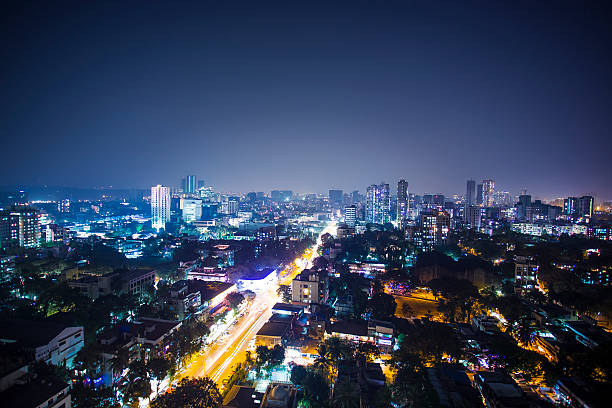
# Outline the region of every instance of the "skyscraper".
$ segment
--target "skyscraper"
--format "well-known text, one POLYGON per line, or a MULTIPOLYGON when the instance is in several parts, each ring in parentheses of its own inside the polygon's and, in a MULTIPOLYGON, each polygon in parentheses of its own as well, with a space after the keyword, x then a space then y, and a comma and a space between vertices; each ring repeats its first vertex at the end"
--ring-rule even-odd
POLYGON ((564 214, 571 215, 575 215, 577 211, 578 203, 578 198, 576 197, 568 197, 568 198, 564 200, 564 214))
POLYGON ((379 185, 373 184, 367 188, 366 199, 366 222, 381 224, 390 223, 390 211, 391 207, 389 191, 389 184, 382 183, 379 185))
POLYGON ((483 205, 487 207, 491 207, 494 205, 494 201, 495 183, 494 181, 489 179, 490 180, 483 180, 482 184, 483 186, 483 205))
POLYGON ((350 205, 345 207, 344 214, 344 220, 348 227, 354 228, 356 224, 356 206, 354 205, 350 205))
POLYGON ((408 184, 406 180, 402 179, 398 181, 397 194, 397 211, 396 220, 400 228, 402 228, 405 226, 408 215, 409 209, 408 184))
POLYGON ((484 193, 483 189, 484 187, 482 183, 481 183, 477 185, 476 190, 476 205, 483 205, 484 201, 484 193))
POLYGON ((337 208, 341 208, 341 206, 343 202, 343 190, 331 189, 330 189, 328 193, 329 202, 332 207, 337 208))
POLYGON ((181 186, 184 193, 192 194, 196 193, 198 186, 197 181, 197 177, 194 175, 187 175, 186 177, 182 179, 182 186, 181 186))
POLYGON ((592 196, 583 196, 578 199, 577 208, 577 215, 580 217, 592 217, 593 208, 594 200, 592 196))
POLYGON ((476 204, 476 184, 474 180, 468 180, 467 182, 467 186, 465 200, 465 206, 466 208, 470 206, 472 206, 476 204))
POLYGON ((151 187, 151 206, 152 228, 159 232, 161 229, 165 229, 165 225, 170 219, 170 206, 171 202, 170 195, 170 188, 157 184, 159 185, 151 187))

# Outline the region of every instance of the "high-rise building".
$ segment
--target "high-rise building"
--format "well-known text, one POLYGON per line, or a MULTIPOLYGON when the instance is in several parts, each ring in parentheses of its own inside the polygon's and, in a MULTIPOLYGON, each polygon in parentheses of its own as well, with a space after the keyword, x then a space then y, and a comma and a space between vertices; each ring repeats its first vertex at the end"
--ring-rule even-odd
POLYGON ((354 205, 350 205, 345 207, 344 212, 344 220, 348 227, 354 228, 356 224, 357 210, 356 206, 354 205))
POLYGON ((0 245, 4 246, 8 242, 12 241, 20 247, 36 247, 41 237, 40 225, 39 221, 40 213, 36 208, 21 205, 11 207, 9 210, 0 213, 0 245))
POLYGON ((398 224, 401 229, 405 227, 409 212, 408 182, 402 178, 398 183, 397 192, 397 212, 396 219, 398 224))
POLYGON ((465 206, 466 208, 470 206, 472 206, 476 204, 476 184, 474 180, 468 180, 467 182, 467 186, 465 200, 465 206))
POLYGON ((483 205, 487 207, 492 207, 494 204, 495 182, 492 180, 483 180, 482 184, 483 188, 483 205))
POLYGON ((578 198, 576 197, 569 197, 565 199, 564 200, 564 214, 571 215, 575 215, 577 212, 578 202, 578 198))
POLYGON ((195 175, 187 175, 186 177, 182 179, 182 186, 181 186, 184 193, 192 194, 196 193, 198 187, 197 178, 195 175))
POLYGON ((470 228, 478 230, 480 229, 482 217, 482 207, 473 205, 467 207, 464 214, 466 223, 470 228))
POLYGON ((519 196, 519 201, 516 206, 517 219, 522 220, 526 219, 527 217, 527 209, 531 207, 531 195, 525 194, 523 194, 519 196))
POLYGON ((537 287, 537 275, 539 267, 536 261, 531 256, 521 256, 517 255, 514 257, 515 265, 515 293, 523 295, 527 292, 532 291, 537 287))
POLYGON ((151 206, 152 228, 158 231, 165 229, 166 222, 169 222, 171 213, 170 205, 171 205, 170 191, 169 187, 164 186, 157 184, 159 185, 151 187, 151 206))
POLYGON ((431 249, 436 245, 444 243, 447 239, 450 228, 450 216, 444 211, 440 211, 433 209, 435 210, 428 210, 421 213, 419 217, 419 224, 422 240, 422 244, 425 249, 431 249))
POLYGON ((583 196, 578 199, 577 208, 577 215, 580 217, 592 217, 594 200, 592 196, 583 196))
POLYGON ((357 190, 356 190, 351 193, 351 203, 354 204, 361 203, 361 195, 359 191, 357 190))
POLYGON ((196 221, 200 221, 202 217, 202 200, 198 199, 193 199, 181 198, 180 209, 181 207, 183 221, 187 223, 192 223, 196 221))
POLYGON ((389 184, 382 183, 379 185, 373 184, 367 188, 366 197, 366 222, 378 224, 383 224, 391 222, 390 214, 391 204, 389 190, 389 184))
POLYGON ((484 185, 480 183, 480 184, 477 185, 476 190, 476 205, 483 205, 484 203, 484 185))
POLYGON ((328 193, 329 202, 332 207, 337 208, 341 208, 341 207, 343 203, 343 190, 331 189, 330 189, 328 193))

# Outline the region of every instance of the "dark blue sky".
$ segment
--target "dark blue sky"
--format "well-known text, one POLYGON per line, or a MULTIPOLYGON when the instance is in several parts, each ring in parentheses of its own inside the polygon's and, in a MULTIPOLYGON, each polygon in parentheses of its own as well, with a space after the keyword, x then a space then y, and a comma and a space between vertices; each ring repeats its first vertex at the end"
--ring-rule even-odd
POLYGON ((594 193, 601 199, 612 199, 612 135, 612 14, 603 2, 480 2, 333 2, 291 1, 280 3, 199 2, 195 3, 133 1, 45 2, 26 4, 14 0, 0 20, 0 128, 3 149, 0 165, 0 184, 142 187, 157 183, 176 185, 184 173, 199 174, 218 190, 245 191, 279 188, 321 192, 333 187, 353 190, 383 180, 394 185, 400 177, 409 180, 411 192, 464 192, 466 178, 494 178, 500 188, 516 193, 524 188, 541 197, 594 193))

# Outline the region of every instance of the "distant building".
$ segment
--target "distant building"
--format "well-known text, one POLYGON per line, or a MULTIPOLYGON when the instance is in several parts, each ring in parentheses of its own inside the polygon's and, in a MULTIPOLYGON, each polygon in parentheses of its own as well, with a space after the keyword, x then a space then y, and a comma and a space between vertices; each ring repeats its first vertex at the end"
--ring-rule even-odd
POLYGON ((0 212, 0 245, 5 246, 10 240, 21 247, 37 247, 41 236, 40 224, 39 223, 40 213, 36 208, 20 205, 12 207, 8 210, 0 212))
POLYGON ((591 218, 593 214, 593 210, 594 200, 592 196, 583 196, 578 199, 577 212, 577 217, 586 217, 591 218))
POLYGON ((524 294, 535 289, 536 289, 537 283, 538 264, 532 257, 526 256, 517 256, 514 257, 515 265, 515 293, 520 294, 524 294))
POLYGON ((382 183, 379 185, 373 184, 367 188, 366 197, 366 222, 370 223, 381 224, 389 223, 391 220, 390 213, 391 207, 389 191, 389 184, 382 183))
POLYGON ((328 193, 329 202, 332 207, 335 208, 341 208, 341 207, 343 203, 343 190, 340 190, 330 189, 328 193))
POLYGON ((495 187, 495 183, 494 181, 489 179, 490 180, 483 180, 482 185, 483 193, 483 202, 482 204, 487 207, 492 207, 494 204, 495 187))
POLYGON ((482 207, 478 206, 471 205, 471 206, 466 207, 464 215, 465 217, 465 221, 468 226, 473 229, 479 230, 481 226, 482 216, 482 207))
POLYGON ((271 191, 271 200, 278 203, 291 201, 293 196, 293 192, 290 190, 275 190, 271 191))
POLYGON ((201 220, 202 216, 202 200, 198 199, 193 199, 181 198, 180 209, 181 207, 183 221, 187 223, 192 223, 201 220))
POLYGON ((186 177, 182 179, 181 187, 184 193, 192 194, 196 193, 196 191, 198 187, 197 177, 194 175, 187 175, 186 177))
POLYGON ((350 205, 345 207, 344 214, 344 221, 348 227, 353 228, 355 227, 356 223, 357 213, 357 209, 355 205, 350 205))
POLYGON ((468 180, 466 186, 465 206, 468 207, 468 206, 472 206, 476 204, 476 184, 474 180, 468 180))
POLYGON ((170 214, 171 216, 170 207, 171 202, 170 195, 170 188, 160 185, 158 185, 151 188, 151 206, 152 228, 158 231, 165 229, 166 223, 170 221, 170 214))
POLYGON ((435 246, 446 242, 450 228, 450 218, 447 212, 435 210, 430 210, 420 214, 419 220, 419 224, 422 240, 422 247, 429 249, 435 246))
POLYGON ((409 212, 408 182, 402 178, 398 183, 397 190, 397 212, 396 219, 398 224, 401 229, 405 227, 409 212))
POLYGON ((108 295, 114 292, 122 293, 137 294, 141 293, 154 285, 156 273, 155 270, 145 269, 136 269, 134 270, 119 270, 100 276, 86 276, 76 280, 71 280, 67 282, 71 288, 78 289, 82 294, 96 300, 98 297, 108 295))
POLYGON ((592 196, 583 196, 578 198, 576 197, 569 197, 564 200, 563 212, 564 214, 576 217, 583 217, 592 218, 593 212, 594 200, 592 196))
POLYGON ((482 184, 478 184, 476 188, 476 205, 483 205, 484 203, 484 185, 482 184))

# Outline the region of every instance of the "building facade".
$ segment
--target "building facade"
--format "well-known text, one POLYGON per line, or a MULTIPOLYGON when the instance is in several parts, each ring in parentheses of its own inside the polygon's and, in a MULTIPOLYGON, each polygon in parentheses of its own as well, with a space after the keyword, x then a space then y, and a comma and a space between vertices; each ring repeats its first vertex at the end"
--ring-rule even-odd
POLYGON ((170 206, 171 202, 170 195, 170 190, 167 186, 158 185, 151 188, 151 206, 152 228, 158 231, 165 229, 166 223, 170 221, 170 206))
POLYGON ((389 191, 389 184, 382 183, 378 185, 375 184, 368 187, 366 194, 366 222, 378 224, 383 224, 391 222, 390 213, 391 205, 389 191))

